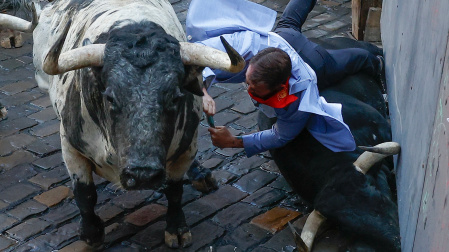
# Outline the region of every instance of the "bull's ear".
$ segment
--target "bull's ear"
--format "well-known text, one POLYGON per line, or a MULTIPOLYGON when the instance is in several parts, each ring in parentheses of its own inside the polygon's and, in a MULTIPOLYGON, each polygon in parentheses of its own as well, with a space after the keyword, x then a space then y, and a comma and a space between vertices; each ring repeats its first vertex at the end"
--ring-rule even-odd
POLYGON ((190 66, 186 66, 186 77, 184 83, 183 88, 188 91, 195 95, 199 96, 203 96, 204 94, 202 91, 202 82, 201 73, 204 68, 205 67, 190 66))

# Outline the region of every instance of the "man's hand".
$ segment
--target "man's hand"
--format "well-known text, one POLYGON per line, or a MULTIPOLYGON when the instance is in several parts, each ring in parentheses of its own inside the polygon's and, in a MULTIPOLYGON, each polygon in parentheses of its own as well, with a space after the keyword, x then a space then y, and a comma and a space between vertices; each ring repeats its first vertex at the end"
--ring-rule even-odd
POLYGON ((213 99, 207 92, 206 88, 202 88, 204 89, 202 90, 204 94, 202 98, 203 106, 203 110, 206 114, 207 115, 211 116, 215 115, 216 112, 215 107, 215 103, 213 99))
POLYGON ((209 128, 208 131, 210 132, 213 145, 220 148, 243 148, 243 140, 240 138, 234 137, 226 127, 222 126, 218 126, 215 128, 209 128))

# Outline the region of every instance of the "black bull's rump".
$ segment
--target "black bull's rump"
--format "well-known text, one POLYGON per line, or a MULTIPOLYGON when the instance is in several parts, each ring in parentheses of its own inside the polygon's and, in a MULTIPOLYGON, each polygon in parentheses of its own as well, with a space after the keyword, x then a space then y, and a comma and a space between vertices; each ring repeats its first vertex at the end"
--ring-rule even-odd
MULTIPOLYGON (((295 191, 303 198, 313 204, 314 208, 330 220, 337 224, 344 230, 354 233, 380 251, 400 251, 399 225, 396 201, 394 176, 392 174, 393 166, 392 157, 388 158, 372 167, 366 175, 356 171, 353 163, 363 151, 358 148, 352 152, 332 152, 312 137, 308 131, 304 130, 295 140, 281 148, 270 151, 282 174, 295 191)), ((357 146, 373 146, 380 143, 391 141, 391 133, 390 126, 387 120, 387 109, 378 84, 370 77, 363 74, 358 74, 346 78, 336 85, 319 92, 329 102, 341 103, 343 117, 353 133, 357 146)), ((377 54, 382 53, 377 47, 342 38, 317 42, 331 49, 353 47, 363 47, 377 54)), ((270 128, 273 122, 259 112, 259 126, 261 130, 270 128)))

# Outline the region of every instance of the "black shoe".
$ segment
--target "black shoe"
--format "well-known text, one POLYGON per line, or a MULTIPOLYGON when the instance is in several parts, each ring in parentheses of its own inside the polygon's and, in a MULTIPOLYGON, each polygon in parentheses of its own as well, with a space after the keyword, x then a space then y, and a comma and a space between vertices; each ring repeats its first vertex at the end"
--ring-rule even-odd
POLYGON ((385 62, 383 56, 379 55, 375 56, 379 59, 379 65, 378 72, 376 77, 380 87, 383 94, 386 94, 387 92, 386 87, 385 67, 385 62))

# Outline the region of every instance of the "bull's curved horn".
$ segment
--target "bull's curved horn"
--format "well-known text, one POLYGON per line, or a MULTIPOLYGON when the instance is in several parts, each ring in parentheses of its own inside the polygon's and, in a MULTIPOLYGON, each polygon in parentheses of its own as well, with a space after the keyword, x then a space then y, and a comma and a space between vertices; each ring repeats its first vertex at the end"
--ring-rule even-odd
POLYGON ((322 224, 328 219, 322 215, 319 211, 313 210, 307 218, 302 231, 300 235, 299 235, 294 227, 288 222, 293 232, 296 245, 297 245, 297 250, 301 252, 308 252, 312 250, 313 243, 317 233, 322 224))
POLYGON ((31 6, 32 12, 32 21, 30 22, 20 18, 6 14, 0 14, 0 25, 3 27, 17 31, 20 31, 30 33, 34 30, 38 23, 38 17, 34 3, 33 2, 31 6))
MULTIPOLYGON (((104 62, 104 54, 105 44, 93 44, 74 49, 64 53, 60 53, 62 47, 69 30, 71 21, 69 21, 64 30, 62 35, 55 43, 50 50, 45 59, 43 65, 44 72, 50 75, 60 74, 65 72, 91 66, 102 66, 104 62)), ((228 53, 225 53, 216 49, 202 45, 184 42, 180 42, 181 56, 183 63, 187 65, 193 65, 218 69, 234 73, 240 72, 245 66, 245 61, 222 37, 222 41, 228 53)))
POLYGON ((71 50, 61 54, 61 49, 63 45, 67 35, 70 27, 71 21, 65 26, 63 33, 60 37, 51 48, 49 52, 45 58, 43 64, 43 71, 50 75, 55 75, 64 73, 68 71, 79 69, 86 67, 95 66, 102 66, 104 62, 104 56, 105 44, 92 44, 71 50))
POLYGON ((181 57, 184 64, 189 65, 194 65, 213 68, 223 70, 228 72, 237 73, 243 70, 245 66, 245 61, 238 52, 234 50, 222 36, 220 38, 225 48, 227 53, 225 53, 219 50, 206 46, 200 44, 184 42, 180 42, 181 52, 181 57))
POLYGON ((388 156, 398 154, 400 151, 400 147, 399 143, 393 142, 384 142, 386 143, 379 144, 373 147, 358 146, 363 150, 365 150, 354 163, 356 169, 364 174, 366 174, 371 167, 376 163, 388 156))
POLYGON ((98 66, 97 67, 103 66, 104 62, 104 56, 105 44, 93 44, 74 49, 67 52, 63 53, 57 58, 46 56, 43 67, 44 72, 50 75, 55 75, 64 73, 68 71, 80 69, 86 67, 98 66))

